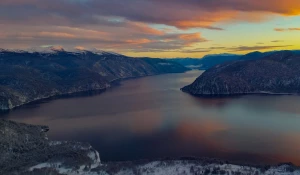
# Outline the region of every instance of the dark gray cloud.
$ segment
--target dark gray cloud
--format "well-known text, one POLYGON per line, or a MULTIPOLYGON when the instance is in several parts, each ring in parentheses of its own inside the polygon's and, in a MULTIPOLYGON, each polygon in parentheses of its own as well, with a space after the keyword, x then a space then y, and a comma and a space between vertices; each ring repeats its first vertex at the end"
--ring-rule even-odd
POLYGON ((270 45, 264 46, 258 45, 260 46, 243 46, 233 47, 227 48, 225 49, 232 52, 247 51, 255 51, 260 50, 275 49, 289 47, 293 45, 270 45))
POLYGON ((265 13, 270 13, 286 15, 296 15, 300 13, 300 1, 296 0, 266 0, 262 1, 244 0, 174 0, 86 0, 2 0, 0 3, 0 18, 2 22, 18 22, 27 21, 41 23, 50 23, 61 24, 66 23, 69 25, 97 24, 105 22, 100 17, 117 17, 126 19, 131 21, 135 21, 149 23, 173 25, 180 28, 201 27, 212 29, 221 30, 221 28, 213 26, 215 22, 226 20, 239 20, 254 21, 259 20, 258 18, 263 17, 265 13), (260 17, 253 15, 240 15, 240 13, 261 13, 260 17))
POLYGON ((274 40, 270 42, 276 43, 281 42, 285 42, 282 40, 274 40))

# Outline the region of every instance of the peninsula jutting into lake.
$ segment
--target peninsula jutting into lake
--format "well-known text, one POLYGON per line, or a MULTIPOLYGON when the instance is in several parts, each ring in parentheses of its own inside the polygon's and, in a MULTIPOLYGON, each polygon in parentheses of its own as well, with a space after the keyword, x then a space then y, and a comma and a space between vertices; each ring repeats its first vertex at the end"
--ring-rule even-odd
POLYGON ((281 95, 288 94, 300 94, 300 73, 299 69, 300 65, 300 53, 293 51, 278 51, 259 59, 244 61, 233 61, 218 65, 206 71, 191 84, 182 88, 183 91, 193 95, 204 96, 227 96, 234 95, 257 94, 277 94, 281 95))

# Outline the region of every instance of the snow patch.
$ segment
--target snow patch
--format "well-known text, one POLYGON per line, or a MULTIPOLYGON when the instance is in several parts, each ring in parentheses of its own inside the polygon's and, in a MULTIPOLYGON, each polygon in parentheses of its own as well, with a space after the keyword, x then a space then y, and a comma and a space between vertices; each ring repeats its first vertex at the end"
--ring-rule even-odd
POLYGON ((63 144, 63 142, 59 141, 51 141, 49 144, 49 146, 55 146, 63 144))
POLYGON ((100 164, 101 166, 100 156, 98 152, 96 151, 93 151, 89 152, 87 156, 92 160, 93 160, 93 164, 91 166, 92 169, 98 167, 100 164))
MULTIPOLYGON (((49 57, 49 54, 57 54, 57 52, 68 52, 72 54, 78 55, 87 53, 88 52, 92 52, 93 54, 102 55, 108 55, 123 56, 123 55, 113 52, 109 51, 105 51, 97 49, 90 49, 69 48, 63 48, 62 46, 56 45, 51 45, 47 46, 40 46, 28 48, 23 50, 13 49, 2 49, 0 48, 0 54, 2 54, 1 52, 6 52, 25 53, 33 53, 48 54, 49 57)), ((45 56, 47 56, 46 54, 45 56)))
POLYGON ((62 163, 58 162, 54 163, 50 163, 46 162, 47 163, 42 163, 37 165, 30 168, 29 167, 29 171, 32 171, 36 169, 51 168, 52 168, 58 171, 58 172, 62 174, 66 174, 67 172, 67 174, 72 173, 73 170, 69 168, 66 168, 62 167, 62 163))

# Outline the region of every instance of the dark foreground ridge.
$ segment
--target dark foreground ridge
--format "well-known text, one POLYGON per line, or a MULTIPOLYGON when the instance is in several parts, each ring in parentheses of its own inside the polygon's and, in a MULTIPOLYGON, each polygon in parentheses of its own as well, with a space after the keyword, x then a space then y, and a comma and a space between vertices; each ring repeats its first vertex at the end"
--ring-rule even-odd
POLYGON ((182 91, 187 92, 193 95, 202 96, 227 96, 249 94, 300 94, 300 54, 292 51, 278 51, 261 59, 244 61, 236 61, 218 65, 206 71, 191 84, 182 88, 182 91))
POLYGON ((222 175, 227 174, 237 174, 241 175, 256 174, 262 174, 271 175, 275 174, 296 175, 300 175, 300 168, 290 164, 282 164, 275 166, 258 166, 242 164, 239 165, 216 159, 204 158, 184 158, 175 160, 173 159, 167 159, 151 161, 150 160, 138 161, 118 162, 100 163, 100 157, 97 151, 93 149, 88 143, 53 141, 48 139, 46 133, 49 129, 47 126, 37 126, 13 122, 1 119, 0 122, 0 174, 11 175, 39 175, 43 174, 60 175, 64 174, 71 175, 116 175, 151 175, 155 174, 168 175, 195 175, 202 174, 213 175, 218 174, 222 175))
POLYGON ((45 52, 12 51, 0 49, 0 110, 8 110, 24 104, 38 100, 60 95, 97 90, 102 90, 111 87, 114 82, 124 79, 170 73, 181 73, 187 71, 188 69, 177 63, 161 59, 139 58, 133 58, 118 54, 100 51, 82 51, 84 50, 70 52, 63 50, 57 50, 53 49, 45 52))
POLYGON ((0 174, 9 174, 20 173, 31 170, 34 166, 39 165, 35 168, 40 168, 50 166, 54 166, 68 168, 77 168, 82 167, 90 169, 99 165, 100 163, 100 158, 98 152, 91 147, 88 143, 70 142, 64 142, 48 140, 46 133, 49 129, 47 126, 37 126, 18 123, 2 119, 0 119, 0 174))

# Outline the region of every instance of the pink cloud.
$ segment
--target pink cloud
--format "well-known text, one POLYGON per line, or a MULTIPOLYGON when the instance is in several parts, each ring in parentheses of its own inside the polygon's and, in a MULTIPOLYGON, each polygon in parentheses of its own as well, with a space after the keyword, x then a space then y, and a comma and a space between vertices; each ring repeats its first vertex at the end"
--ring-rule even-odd
POLYGON ((39 31, 38 36, 45 37, 52 37, 67 38, 76 38, 76 36, 72 34, 60 32, 40 32, 39 31))

